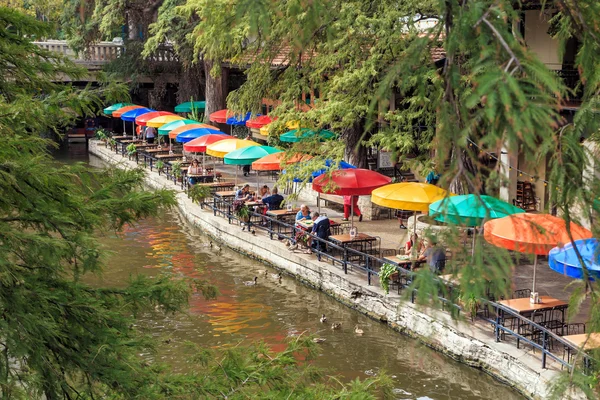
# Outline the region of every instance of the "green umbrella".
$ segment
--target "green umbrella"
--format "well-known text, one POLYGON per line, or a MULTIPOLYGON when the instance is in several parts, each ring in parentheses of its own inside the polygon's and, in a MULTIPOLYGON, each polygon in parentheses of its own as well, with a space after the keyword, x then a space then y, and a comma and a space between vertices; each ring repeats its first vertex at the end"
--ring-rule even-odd
MULTIPOLYGON (((229 153, 225 155, 224 160, 224 164, 237 165, 249 165, 253 162, 261 158, 270 154, 281 152, 282 150, 269 146, 247 146, 249 147, 240 148, 229 153)), ((258 171, 257 174, 257 188, 259 187, 258 182, 258 171)), ((237 168, 236 170, 236 184, 237 182, 237 168)))
POLYGON ((480 226, 486 220, 500 218, 510 215, 526 212, 524 210, 491 196, 470 194, 448 197, 433 203, 429 207, 429 214, 433 216, 436 221, 473 227, 480 226))
POLYGON ((295 143, 305 139, 311 138, 317 135, 320 140, 326 140, 334 138, 338 135, 330 131, 326 130, 315 131, 305 128, 301 128, 303 129, 298 129, 289 131, 285 133, 280 136, 280 140, 284 142, 288 142, 295 143))
POLYGON ((198 101, 190 102, 192 101, 188 102, 185 102, 180 104, 175 107, 175 112, 177 113, 192 112, 192 108, 205 110, 205 101, 198 101))
POLYGON ((200 124, 200 122, 194 120, 188 119, 184 119, 182 120, 178 120, 170 122, 166 124, 165 124, 158 129, 158 134, 161 135, 168 135, 170 131, 185 125, 196 124, 200 124))
POLYGON ((123 107, 133 105, 132 103, 117 103, 108 107, 103 110, 104 114, 108 115, 112 115, 112 111, 113 112, 123 107))
MULTIPOLYGON (((525 212, 524 210, 491 196, 470 194, 448 197, 433 203, 429 207, 429 213, 436 221, 473 227, 481 226, 482 223, 487 220, 501 218, 511 215, 525 212)), ((473 255, 475 246, 475 235, 473 235, 473 255)))

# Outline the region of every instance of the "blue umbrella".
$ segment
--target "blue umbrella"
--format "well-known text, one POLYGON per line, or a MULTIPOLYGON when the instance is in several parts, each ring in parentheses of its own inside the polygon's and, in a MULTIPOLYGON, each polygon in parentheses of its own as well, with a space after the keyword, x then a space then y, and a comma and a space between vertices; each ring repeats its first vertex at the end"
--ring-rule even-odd
MULTIPOLYGON (((332 160, 328 159, 326 161, 325 159, 325 164, 326 168, 320 169, 312 173, 310 179, 309 177, 309 182, 312 182, 313 179, 325 173, 334 163, 332 160)), ((356 167, 344 161, 341 161, 338 165, 339 169, 355 169, 356 167)), ((293 181, 296 182, 302 182, 302 179, 298 178, 294 178, 293 181)), ((286 170, 283 170, 284 175, 286 172, 286 170)))
POLYGON ((149 112, 154 112, 155 110, 147 108, 139 108, 131 110, 130 110, 126 112, 121 115, 121 119, 124 121, 130 122, 134 122, 137 116, 145 114, 149 112))
POLYGON ((231 117, 226 120, 226 124, 229 125, 234 125, 245 126, 246 122, 251 118, 251 112, 247 112, 245 116, 237 116, 231 117))
MULTIPOLYGON (((130 122, 135 122, 135 119, 137 116, 145 114, 150 112, 154 112, 155 110, 147 108, 137 108, 128 111, 122 114, 120 118, 125 122, 125 121, 130 122)), ((133 125, 133 134, 135 137, 135 123, 133 125)))
MULTIPOLYGON (((552 270, 575 279, 584 279, 584 274, 582 266, 577 256, 572 242, 562 247, 555 247, 549 253, 549 265, 552 270)), ((574 243, 578 250, 583 260, 588 271, 588 275, 591 280, 600 279, 600 249, 598 239, 592 238, 588 239, 576 240, 574 243)))
POLYGON ((205 135, 212 134, 220 134, 224 133, 218 130, 203 128, 196 128, 194 129, 190 129, 177 135, 176 140, 177 142, 186 143, 192 140, 205 135))

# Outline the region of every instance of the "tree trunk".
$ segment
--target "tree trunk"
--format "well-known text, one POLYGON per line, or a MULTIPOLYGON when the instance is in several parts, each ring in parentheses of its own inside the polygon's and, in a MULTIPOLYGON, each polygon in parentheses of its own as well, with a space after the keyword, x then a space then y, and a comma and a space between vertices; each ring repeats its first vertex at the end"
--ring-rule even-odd
POLYGON ((204 99, 205 88, 204 75, 203 77, 204 66, 196 63, 197 64, 184 65, 183 70, 179 78, 177 96, 178 103, 188 102, 193 98, 196 102, 204 99))
POLYGON ((365 147, 361 144, 364 134, 364 125, 361 121, 357 121, 352 127, 346 128, 342 134, 342 137, 346 143, 345 154, 345 159, 351 164, 359 168, 367 168, 367 152, 365 147))
POLYGON ((211 60, 204 60, 205 80, 206 84, 205 97, 206 104, 205 113, 205 119, 207 119, 210 114, 216 111, 226 108, 227 84, 227 79, 228 71, 226 68, 222 68, 219 76, 215 77, 211 76, 211 70, 214 64, 211 60))

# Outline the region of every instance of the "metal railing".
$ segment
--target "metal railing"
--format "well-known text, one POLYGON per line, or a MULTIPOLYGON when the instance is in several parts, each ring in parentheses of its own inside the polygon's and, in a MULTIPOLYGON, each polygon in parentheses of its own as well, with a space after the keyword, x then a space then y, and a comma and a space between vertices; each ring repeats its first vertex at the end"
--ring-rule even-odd
MULTIPOLYGON (((572 354, 579 353, 581 349, 573 345, 544 326, 496 302, 485 298, 478 299, 480 306, 474 317, 492 326, 496 342, 500 342, 508 335, 514 338, 518 347, 521 342, 531 346, 534 350, 539 350, 541 354, 541 366, 545 369, 549 358, 560 364, 561 368, 571 369, 575 366, 570 361, 570 357, 564 358, 565 353, 572 354), (507 319, 516 320, 517 330, 507 327, 505 323, 507 319), (562 349, 563 355, 558 355, 553 346, 562 349), (524 329, 531 333, 531 335, 523 333, 524 329)), ((416 273, 397 264, 383 259, 377 255, 367 253, 336 244, 310 234, 311 242, 319 244, 312 247, 312 251, 317 257, 319 261, 325 260, 339 266, 345 274, 356 271, 364 273, 369 286, 373 284, 373 277, 379 277, 379 267, 385 263, 394 264, 399 275, 405 277, 404 284, 401 279, 397 283, 400 289, 410 292, 409 297, 411 302, 415 304, 418 292, 411 283, 416 273)), ((284 221, 250 210, 248 219, 243 221, 233 212, 233 203, 222 199, 212 198, 212 201, 201 201, 200 206, 211 210, 214 216, 220 216, 225 218, 229 224, 236 224, 243 225, 247 231, 251 234, 258 230, 265 232, 272 239, 284 239, 295 241, 297 236, 300 231, 307 233, 293 223, 284 221)), ((453 300, 443 296, 444 291, 439 290, 437 297, 439 301, 459 312, 463 311, 462 307, 453 300)), ((583 351, 581 359, 589 362, 592 358, 583 351)), ((439 279, 436 283, 440 286, 453 286, 439 279)))

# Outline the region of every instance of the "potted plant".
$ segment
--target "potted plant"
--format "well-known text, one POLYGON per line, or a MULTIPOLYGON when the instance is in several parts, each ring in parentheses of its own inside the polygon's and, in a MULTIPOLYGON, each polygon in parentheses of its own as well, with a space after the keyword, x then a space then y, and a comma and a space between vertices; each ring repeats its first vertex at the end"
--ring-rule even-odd
POLYGON ((211 193, 210 187, 196 184, 189 187, 188 192, 188 196, 194 203, 198 203, 202 206, 205 199, 209 197, 211 193))
POLYGON ((158 170, 159 174, 164 170, 165 166, 164 162, 162 160, 158 160, 155 165, 157 170, 158 170))
POLYGON ((136 146, 133 142, 126 147, 127 154, 130 159, 136 152, 136 146))
POLYGON ((245 203, 245 201, 241 200, 237 200, 233 202, 233 211, 234 213, 241 222, 246 223, 249 221, 250 216, 250 212, 249 208, 245 203))
POLYGON ((114 138, 110 138, 108 139, 108 143, 109 145, 111 150, 114 150, 116 147, 117 143, 115 139, 114 138))
POLYGON ((95 135, 98 140, 100 140, 105 143, 105 147, 107 147, 108 141, 108 140, 110 137, 110 136, 109 132, 102 128, 101 128, 97 130, 96 131, 95 135))
POLYGON ((390 293, 389 292, 389 287, 390 279, 393 274, 397 272, 397 268, 395 265, 388 263, 384 263, 381 268, 379 272, 380 285, 386 294, 390 293))
POLYGON ((479 299, 472 293, 466 293, 461 295, 460 299, 463 307, 465 311, 469 313, 472 321, 475 317, 477 312, 480 306, 479 299))
POLYGON ((172 168, 173 176, 178 180, 176 181, 181 182, 182 178, 182 173, 181 166, 182 168, 182 163, 181 161, 177 161, 172 163, 172 168))

